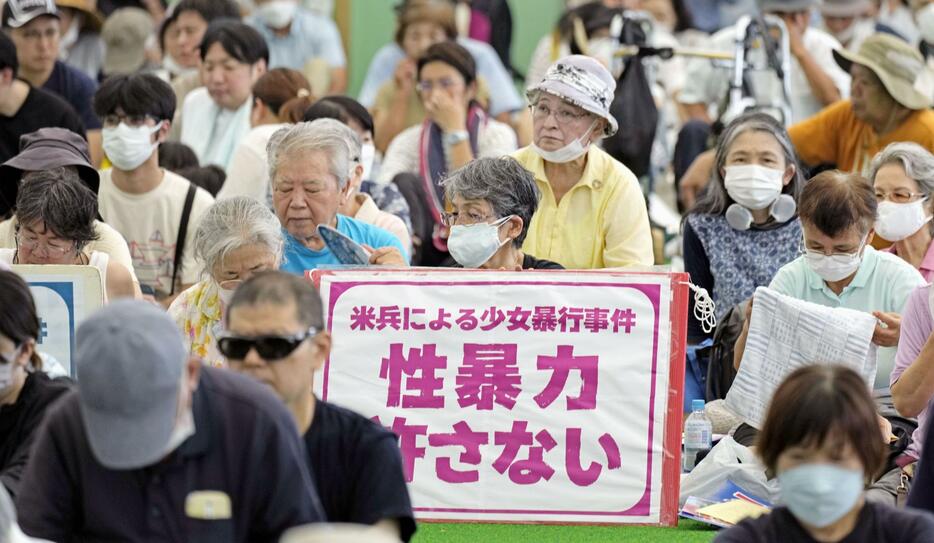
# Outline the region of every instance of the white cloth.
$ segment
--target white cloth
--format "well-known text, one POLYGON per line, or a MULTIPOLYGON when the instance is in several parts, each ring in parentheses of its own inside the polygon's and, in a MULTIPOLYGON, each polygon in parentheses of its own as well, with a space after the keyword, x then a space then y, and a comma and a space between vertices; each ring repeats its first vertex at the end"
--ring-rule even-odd
MULTIPOLYGON (((866 18, 860 18, 853 22, 853 34, 851 39, 845 46, 846 50, 853 53, 857 53, 864 40, 876 32, 875 28, 876 24, 874 20, 866 18)), ((821 29, 832 35, 825 26, 821 29)))
MULTIPOLYGON (((109 264, 109 254, 96 251, 89 251, 88 256, 89 261, 88 265, 97 268, 100 274, 102 291, 105 304, 107 301, 107 268, 109 264)), ((0 248, 0 262, 8 265, 12 265, 16 253, 16 249, 10 248, 0 248)))
MULTIPOLYGON (((377 180, 381 183, 389 183, 397 174, 404 173, 419 174, 419 147, 422 125, 416 125, 405 130, 395 137, 390 144, 384 157, 377 180)), ((517 149, 517 141, 515 133, 512 128, 505 124, 489 118, 487 124, 479 128, 478 139, 478 158, 498 157, 511 153, 517 149)))
POLYGON ((245 196, 253 198, 260 202, 266 203, 271 192, 270 181, 268 175, 268 165, 266 147, 271 136, 278 130, 289 125, 285 124, 269 124, 255 127, 243 138, 235 151, 227 169, 227 179, 217 195, 218 200, 225 198, 237 196, 245 196))
MULTIPOLYGON (((708 104, 715 118, 720 104, 727 95, 731 78, 731 69, 713 65, 709 59, 692 59, 687 64, 686 82, 678 100, 685 104, 708 104)), ((814 59, 831 79, 844 99, 849 97, 850 76, 835 63, 832 51, 840 46, 836 39, 820 29, 808 28, 803 35, 804 44, 814 59)), ((813 93, 806 76, 797 59, 792 58, 790 64, 790 84, 791 90, 790 103, 793 123, 805 120, 825 107, 813 93)), ((752 71, 750 75, 758 105, 782 103, 782 86, 773 71, 752 71)), ((711 36, 709 49, 732 52, 735 34, 734 27, 728 27, 711 36)), ((757 65, 763 64, 764 52, 761 48, 751 51, 749 57, 757 65)))
POLYGON ((181 136, 180 141, 193 149, 202 166, 214 164, 226 169, 238 144, 250 131, 250 117, 253 101, 251 96, 236 110, 228 110, 220 107, 213 100, 204 86, 189 92, 181 109, 181 136))
MULTIPOLYGON (((102 217, 122 234, 129 245, 133 265, 141 283, 153 288, 159 296, 167 296, 172 291, 171 282, 174 263, 174 255, 181 215, 189 185, 189 180, 165 169, 162 181, 156 188, 144 194, 129 194, 117 188, 112 181, 112 169, 100 171, 99 209, 102 217)), ((197 283, 200 268, 195 261, 193 249, 194 234, 205 211, 213 204, 214 200, 206 190, 197 188, 188 225, 184 252, 179 274, 182 285, 197 283)))

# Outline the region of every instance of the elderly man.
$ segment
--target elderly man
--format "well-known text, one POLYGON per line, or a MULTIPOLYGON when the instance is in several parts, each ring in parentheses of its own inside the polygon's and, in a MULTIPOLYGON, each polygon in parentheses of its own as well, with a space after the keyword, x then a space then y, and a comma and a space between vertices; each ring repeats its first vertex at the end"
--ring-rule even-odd
POLYGON ((333 119, 320 119, 309 123, 300 123, 281 129, 273 135, 268 145, 268 159, 275 211, 285 231, 284 271, 300 274, 323 265, 335 265, 341 263, 318 235, 317 225, 330 226, 370 250, 370 265, 407 266, 407 254, 398 238, 384 230, 337 213, 341 203, 349 197, 352 190, 350 179, 355 159, 346 140, 343 124, 333 119))
POLYGON ((139 301, 116 301, 89 318, 78 329, 76 361, 80 382, 77 390, 62 397, 46 416, 16 499, 21 525, 26 534, 54 541, 276 541, 288 527, 325 520, 304 456, 304 449, 288 412, 277 399, 259 384, 227 371, 205 367, 197 357, 189 357, 175 323, 154 305, 139 301))
MULTIPOLYGON (((831 165, 845 172, 867 173, 873 156, 891 143, 902 141, 915 142, 930 151, 934 151, 934 113, 930 109, 933 89, 924 89, 926 70, 922 56, 906 42, 888 34, 875 34, 864 41, 857 55, 842 49, 834 51, 835 61, 852 75, 851 98, 831 105, 813 117, 789 127, 789 134, 801 161, 810 166, 831 165)), ((693 204, 696 194, 708 181, 714 158, 713 150, 699 156, 685 176, 680 189, 682 201, 689 207, 693 204)))
POLYGON ((281 272, 264 272, 249 279, 238 288, 227 310, 227 332, 218 340, 218 347, 227 358, 232 370, 245 373, 270 386, 277 392, 292 413, 299 431, 304 437, 311 469, 329 522, 371 524, 408 542, 416 528, 403 471, 401 456, 393 434, 367 418, 344 408, 318 400, 313 393, 313 376, 328 356, 332 338, 324 328, 321 299, 313 287, 303 279, 281 272))

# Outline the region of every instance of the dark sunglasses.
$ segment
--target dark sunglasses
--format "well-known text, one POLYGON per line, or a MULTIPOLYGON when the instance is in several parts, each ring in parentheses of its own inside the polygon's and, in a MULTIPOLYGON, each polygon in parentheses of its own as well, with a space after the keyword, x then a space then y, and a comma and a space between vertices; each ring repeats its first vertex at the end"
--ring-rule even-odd
POLYGON ((291 354, 303 341, 317 334, 317 328, 311 327, 301 334, 283 336, 273 335, 250 337, 241 337, 233 335, 224 335, 218 338, 217 344, 220 352, 229 359, 236 360, 243 360, 251 349, 255 349, 257 353, 262 359, 271 361, 283 359, 291 354))

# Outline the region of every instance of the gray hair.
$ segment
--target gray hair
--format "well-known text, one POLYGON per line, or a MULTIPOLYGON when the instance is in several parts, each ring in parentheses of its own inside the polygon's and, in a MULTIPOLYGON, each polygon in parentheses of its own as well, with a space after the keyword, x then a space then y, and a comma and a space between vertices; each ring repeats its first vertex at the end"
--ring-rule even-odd
POLYGON ((195 234, 193 242, 194 255, 203 263, 203 271, 208 274, 232 251, 251 244, 260 244, 266 247, 275 257, 277 264, 281 262, 284 241, 279 220, 266 206, 249 197, 239 196, 219 200, 208 209, 202 218, 195 234))
POLYGON ((784 187, 782 192, 791 196, 797 202, 805 183, 805 179, 787 131, 775 118, 765 113, 755 112, 741 115, 732 121, 725 129, 719 140, 716 150, 715 166, 711 174, 711 179, 704 194, 691 211, 691 213, 718 215, 724 214, 733 201, 727 193, 721 171, 724 168, 729 151, 739 136, 750 131, 763 132, 772 135, 780 145, 786 164, 795 166, 795 174, 789 183, 784 187))
POLYGON ((82 249, 90 242, 99 239, 94 227, 94 222, 98 212, 98 202, 97 195, 83 183, 75 167, 59 167, 31 172, 23 176, 16 200, 16 215, 19 226, 27 226, 42 221, 46 228, 59 238, 74 241, 78 250, 82 249))
POLYGON ((914 142, 897 142, 888 145, 873 158, 871 165, 869 178, 874 186, 877 173, 883 166, 891 164, 898 164, 902 166, 907 176, 917 182, 922 191, 929 197, 934 191, 934 156, 926 149, 914 142))
POLYGON ((299 154, 317 151, 323 152, 329 158, 329 171, 338 181, 339 188, 343 189, 348 182, 355 157, 359 157, 359 148, 354 155, 346 138, 347 131, 353 132, 342 123, 334 119, 325 118, 309 122, 301 122, 282 128, 274 133, 267 144, 269 178, 273 188, 275 187, 277 170, 281 162, 299 154))
POLYGON ((445 195, 450 202, 456 194, 467 200, 485 200, 490 204, 497 218, 515 215, 523 220, 523 229, 519 236, 512 241, 519 248, 526 237, 532 217, 536 210, 541 196, 533 174, 527 170, 517 161, 509 156, 501 158, 480 158, 472 161, 463 167, 455 171, 444 181, 445 195))

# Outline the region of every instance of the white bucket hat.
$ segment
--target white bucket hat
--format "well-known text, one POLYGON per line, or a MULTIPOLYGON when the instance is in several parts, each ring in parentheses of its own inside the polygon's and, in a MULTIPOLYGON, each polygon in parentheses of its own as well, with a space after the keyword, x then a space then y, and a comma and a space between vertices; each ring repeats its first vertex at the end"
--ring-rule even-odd
POLYGON ((618 122, 610 113, 610 106, 613 100, 616 87, 616 82, 608 70, 599 62, 592 57, 581 55, 571 55, 555 62, 548 69, 542 81, 536 85, 527 89, 526 94, 531 104, 536 101, 540 92, 546 92, 598 116, 604 118, 607 122, 604 133, 608 138, 618 131, 618 122))

